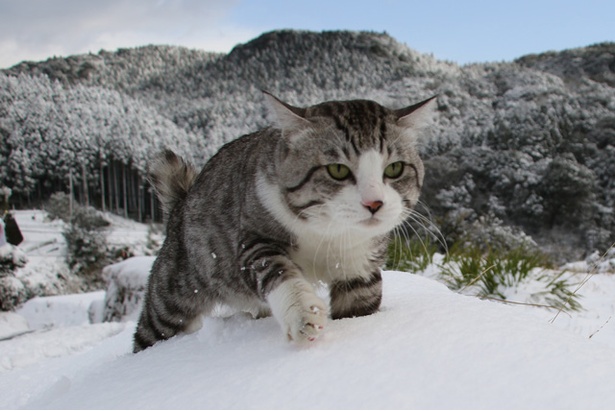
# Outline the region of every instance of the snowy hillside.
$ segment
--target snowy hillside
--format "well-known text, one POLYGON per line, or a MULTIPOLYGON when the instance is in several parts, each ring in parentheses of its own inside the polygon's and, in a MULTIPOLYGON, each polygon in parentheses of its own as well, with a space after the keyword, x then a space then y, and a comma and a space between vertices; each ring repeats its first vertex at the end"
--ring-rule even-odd
MULTIPOLYGON (((417 408, 612 408, 615 404, 611 381, 615 378, 615 302, 615 278, 605 263, 599 273, 588 277, 586 262, 569 266, 584 284, 580 290, 584 311, 559 314, 543 308, 496 303, 454 293, 436 281, 410 273, 385 271, 383 308, 372 316, 328 322, 325 336, 310 347, 299 348, 287 342, 273 318, 253 320, 242 314, 206 319, 204 327, 195 334, 177 337, 136 355, 131 354, 131 339, 135 324, 133 315, 120 322, 100 323, 105 292, 31 299, 14 313, 0 313, 0 408, 417 408)), ((109 277, 130 271, 134 277, 146 276, 154 258, 141 257, 108 267, 109 277)), ((113 223, 136 240, 139 230, 126 230, 128 223, 119 219, 113 223)))
POLYGON ((426 168, 423 200, 449 243, 457 242, 480 218, 495 217, 529 235, 559 262, 584 258, 596 250, 605 251, 615 242, 615 170, 612 159, 615 148, 615 43, 603 43, 576 49, 525 56, 511 62, 491 62, 461 66, 419 53, 384 33, 339 31, 314 32, 284 30, 265 33, 223 55, 169 46, 151 46, 85 55, 51 58, 40 63, 28 62, 0 72, 0 134, 7 144, 0 154, 0 183, 13 189, 13 201, 25 207, 31 199, 45 200, 55 191, 67 191, 70 173, 81 198, 89 196, 98 207, 125 211, 143 220, 156 215, 143 173, 153 152, 168 145, 201 166, 222 144, 270 124, 261 89, 266 89, 294 105, 307 105, 333 99, 369 98, 395 109, 438 94, 436 122, 422 145, 426 168))

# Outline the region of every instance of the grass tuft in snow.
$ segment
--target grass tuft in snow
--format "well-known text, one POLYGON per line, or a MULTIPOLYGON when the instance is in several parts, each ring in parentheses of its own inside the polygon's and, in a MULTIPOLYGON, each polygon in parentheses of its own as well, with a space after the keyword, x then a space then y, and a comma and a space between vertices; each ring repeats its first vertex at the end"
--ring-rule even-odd
POLYGON ((457 292, 482 298, 503 301, 547 306, 558 310, 573 311, 580 309, 579 296, 573 291, 576 286, 564 270, 553 270, 551 262, 545 254, 534 248, 520 247, 509 249, 488 248, 470 245, 466 242, 455 243, 445 255, 437 254, 438 248, 430 239, 415 238, 404 242, 397 239, 392 242, 388 252, 387 269, 424 273, 429 270, 436 279, 444 283, 451 289, 457 292))

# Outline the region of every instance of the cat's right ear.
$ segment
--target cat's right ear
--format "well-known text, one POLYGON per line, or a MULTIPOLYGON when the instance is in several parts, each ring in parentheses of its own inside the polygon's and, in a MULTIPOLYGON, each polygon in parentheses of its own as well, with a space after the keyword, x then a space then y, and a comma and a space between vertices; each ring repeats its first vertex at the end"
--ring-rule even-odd
POLYGON ((283 130, 295 130, 304 128, 311 123, 305 118, 305 109, 292 106, 280 100, 267 91, 262 90, 267 100, 270 111, 275 118, 276 125, 283 130))
POLYGON ((403 128, 408 129, 419 129, 428 125, 432 120, 432 116, 435 109, 437 96, 437 95, 418 103, 395 111, 396 116, 398 117, 397 124, 403 128))

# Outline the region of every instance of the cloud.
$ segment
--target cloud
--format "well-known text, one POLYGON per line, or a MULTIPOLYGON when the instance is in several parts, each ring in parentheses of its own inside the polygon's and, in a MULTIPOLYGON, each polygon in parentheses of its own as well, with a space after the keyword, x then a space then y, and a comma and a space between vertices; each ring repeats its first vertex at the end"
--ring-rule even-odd
POLYGON ((252 30, 233 25, 229 19, 229 15, 238 3, 234 0, 109 0, 92 2, 80 0, 1 0, 0 5, 0 67, 7 67, 24 60, 42 60, 55 55, 60 56, 90 52, 97 52, 101 49, 114 50, 120 47, 131 47, 148 44, 161 44, 180 45, 212 51, 228 51, 237 43, 247 41, 258 34, 252 30))

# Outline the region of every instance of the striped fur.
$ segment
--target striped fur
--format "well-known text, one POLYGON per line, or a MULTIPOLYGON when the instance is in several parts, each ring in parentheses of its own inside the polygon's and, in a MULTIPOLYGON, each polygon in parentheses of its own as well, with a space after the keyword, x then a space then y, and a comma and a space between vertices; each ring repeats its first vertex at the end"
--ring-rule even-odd
POLYGON ((150 183, 156 190, 161 201, 164 212, 167 213, 173 209, 176 203, 181 201, 186 197, 188 190, 192 185, 197 175, 196 170, 170 150, 165 150, 154 158, 149 168, 148 179, 150 183))
POLYGON ((395 112, 368 100, 329 102, 305 108, 293 107, 266 94, 277 121, 276 126, 240 138, 222 147, 197 176, 193 169, 168 150, 155 158, 150 168, 150 177, 168 214, 167 237, 150 274, 144 305, 134 337, 134 351, 137 352, 180 333, 192 332, 200 327, 201 317, 210 313, 216 305, 223 304, 260 316, 272 313, 289 339, 301 343, 315 340, 322 332, 329 317, 333 319, 371 314, 379 309, 382 297, 381 271, 390 231, 405 220, 408 210, 418 202, 424 169, 415 147, 415 131, 421 124, 432 99, 395 112), (315 283, 328 283, 330 299, 325 302, 315 294, 315 283), (347 176, 336 180, 327 165, 341 165, 349 170, 347 176), (393 163, 403 172, 393 178, 383 173, 393 163))

